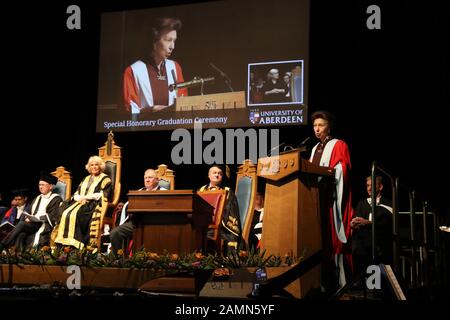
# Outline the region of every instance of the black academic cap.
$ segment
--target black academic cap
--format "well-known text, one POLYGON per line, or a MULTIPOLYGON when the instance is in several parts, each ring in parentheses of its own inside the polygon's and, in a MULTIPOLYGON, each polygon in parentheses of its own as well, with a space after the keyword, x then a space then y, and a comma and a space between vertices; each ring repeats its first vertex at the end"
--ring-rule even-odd
POLYGON ((22 189, 17 189, 11 190, 11 193, 13 197, 28 197, 29 190, 25 188, 20 188, 22 189))
POLYGON ((41 171, 39 181, 44 181, 50 184, 56 185, 55 184, 57 183, 58 179, 54 176, 44 171, 41 171))

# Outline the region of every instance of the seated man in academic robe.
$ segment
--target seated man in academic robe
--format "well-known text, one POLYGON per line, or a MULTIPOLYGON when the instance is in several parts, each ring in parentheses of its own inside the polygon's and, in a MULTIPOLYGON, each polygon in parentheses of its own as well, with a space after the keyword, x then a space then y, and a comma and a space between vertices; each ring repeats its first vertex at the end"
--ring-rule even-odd
POLYGON ((393 237, 392 232, 393 216, 393 212, 391 200, 382 195, 383 186, 382 177, 378 175, 375 180, 376 205, 375 208, 375 217, 372 216, 372 201, 371 197, 372 191, 372 176, 366 177, 366 188, 368 197, 359 201, 356 207, 354 216, 350 223, 353 230, 352 245, 352 250, 355 274, 364 273, 368 265, 381 263, 388 264, 392 264, 393 237), (375 257, 372 256, 372 226, 374 220, 375 222, 376 239, 375 250, 375 257))
POLYGON ((24 239, 27 243, 27 244, 34 247, 39 246, 49 245, 50 235, 53 228, 57 221, 58 210, 59 206, 62 201, 61 197, 56 193, 51 192, 57 182, 57 178, 51 175, 42 172, 39 181, 39 187, 40 195, 38 196, 32 201, 29 212, 23 211, 16 226, 0 243, 0 250, 14 244, 19 248, 23 246, 24 239))
POLYGON ((220 166, 214 165, 209 169, 208 176, 210 182, 198 190, 199 192, 225 189, 227 192, 227 198, 224 206, 221 224, 220 235, 224 243, 223 253, 231 249, 237 249, 240 243, 241 237, 240 216, 236 197, 232 189, 222 186, 223 172, 220 166))
POLYGON ((21 217, 24 211, 29 212, 30 205, 29 205, 27 196, 28 190, 24 189, 12 190, 13 197, 10 208, 6 211, 0 223, 0 240, 2 240, 11 232, 13 227, 21 221, 21 217))

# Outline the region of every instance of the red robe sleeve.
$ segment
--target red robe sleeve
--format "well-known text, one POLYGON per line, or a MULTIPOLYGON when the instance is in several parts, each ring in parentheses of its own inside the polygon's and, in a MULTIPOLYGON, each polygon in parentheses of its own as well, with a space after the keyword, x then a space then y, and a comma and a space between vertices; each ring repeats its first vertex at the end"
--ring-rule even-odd
MULTIPOLYGON (((177 81, 178 83, 183 82, 185 81, 183 76, 181 67, 176 61, 175 64, 177 77, 177 81)), ((186 96, 188 96, 188 92, 187 88, 182 88, 184 89, 178 89, 177 92, 177 97, 186 96)))
POLYGON ((123 93, 124 105, 127 112, 131 112, 131 101, 134 101, 139 107, 141 104, 133 73, 131 66, 130 66, 128 67, 127 67, 124 73, 123 80, 123 93))
MULTIPOLYGON (((330 209, 330 217, 332 237, 333 253, 351 253, 351 229, 350 224, 353 214, 353 210, 351 205, 352 199, 349 173, 351 169, 351 165, 350 156, 347 144, 343 140, 338 140, 335 145, 332 152, 329 167, 335 168, 340 162, 342 169, 342 182, 343 180, 342 198, 341 203, 336 204, 341 208, 342 216, 342 221, 347 242, 343 243, 338 239, 336 231, 333 213, 333 208, 330 209)), ((336 192, 339 192, 338 187, 336 192)), ((337 199, 333 200, 337 202, 337 199)))

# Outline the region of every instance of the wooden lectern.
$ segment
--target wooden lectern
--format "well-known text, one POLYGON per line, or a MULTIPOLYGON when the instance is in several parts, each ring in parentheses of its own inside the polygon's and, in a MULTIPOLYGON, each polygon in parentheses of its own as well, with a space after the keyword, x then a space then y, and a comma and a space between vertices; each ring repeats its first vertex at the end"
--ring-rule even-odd
POLYGON ((182 254, 204 249, 206 248, 206 234, 208 225, 211 223, 214 209, 205 201, 192 190, 170 190, 164 191, 160 190, 158 191, 130 191, 128 194, 129 203, 128 208, 128 212, 133 215, 133 221, 136 226, 133 236, 133 246, 134 250, 139 250, 143 245, 147 251, 162 253, 166 250, 172 253, 182 254))
MULTIPOLYGON (((319 176, 333 176, 334 170, 330 168, 317 166, 302 158, 299 154, 304 150, 297 149, 275 156, 258 159, 257 174, 267 180, 265 193, 264 216, 261 245, 263 250, 267 250, 268 254, 282 255, 291 254, 297 257, 307 258, 321 249, 321 226, 318 183, 319 176)), ((309 290, 320 286, 320 267, 315 267, 296 281, 292 283, 287 288, 290 293, 299 298, 304 296, 309 290)))

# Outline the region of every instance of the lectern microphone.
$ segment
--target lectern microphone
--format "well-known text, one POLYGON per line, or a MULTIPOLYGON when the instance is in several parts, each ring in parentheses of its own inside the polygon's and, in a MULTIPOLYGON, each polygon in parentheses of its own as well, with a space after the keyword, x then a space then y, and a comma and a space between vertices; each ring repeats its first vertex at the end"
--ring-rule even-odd
POLYGON ((298 147, 305 146, 305 145, 310 139, 309 135, 308 137, 305 138, 298 146, 298 147))
POLYGON ((285 145, 285 144, 283 141, 282 143, 274 147, 269 150, 269 154, 271 157, 273 154, 274 156, 273 151, 278 150, 278 151, 277 155, 278 154, 281 147, 285 145))
POLYGON ((203 78, 199 78, 195 77, 193 80, 186 82, 179 83, 170 85, 169 88, 170 91, 173 91, 175 89, 179 89, 192 87, 202 85, 207 82, 211 82, 215 80, 215 78, 213 77, 203 78))

